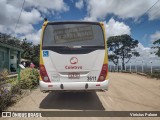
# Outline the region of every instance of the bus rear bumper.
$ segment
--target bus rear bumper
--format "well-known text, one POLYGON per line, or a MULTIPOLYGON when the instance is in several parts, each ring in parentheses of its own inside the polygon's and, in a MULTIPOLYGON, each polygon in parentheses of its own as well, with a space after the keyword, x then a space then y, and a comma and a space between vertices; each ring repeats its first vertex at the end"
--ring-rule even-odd
POLYGON ((63 90, 61 91, 65 90, 63 91, 68 90, 70 91, 75 90, 87 90, 85 91, 90 90, 108 90, 108 81, 110 80, 106 80, 102 82, 62 82, 64 83, 59 82, 51 83, 47 83, 43 81, 39 81, 40 86, 40 90, 43 92, 44 90, 44 92, 46 91, 63 90))

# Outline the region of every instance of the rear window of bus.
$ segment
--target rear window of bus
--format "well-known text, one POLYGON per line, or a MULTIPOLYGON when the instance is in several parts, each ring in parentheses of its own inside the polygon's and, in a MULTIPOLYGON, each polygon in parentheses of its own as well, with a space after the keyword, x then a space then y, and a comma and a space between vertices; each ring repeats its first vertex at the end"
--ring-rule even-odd
POLYGON ((104 37, 102 29, 100 25, 84 24, 60 24, 54 25, 51 24, 47 25, 44 31, 43 42, 43 46, 104 46, 104 37))

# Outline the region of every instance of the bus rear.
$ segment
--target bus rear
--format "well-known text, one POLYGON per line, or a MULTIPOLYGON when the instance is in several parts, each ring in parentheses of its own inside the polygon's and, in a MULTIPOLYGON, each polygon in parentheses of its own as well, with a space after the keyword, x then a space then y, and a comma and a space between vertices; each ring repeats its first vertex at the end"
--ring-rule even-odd
POLYGON ((57 90, 97 90, 108 89, 108 60, 106 40, 105 31, 103 23, 95 22, 78 22, 74 21, 66 22, 51 22, 45 21, 42 27, 42 31, 40 49, 40 90, 46 92, 44 91, 57 90))

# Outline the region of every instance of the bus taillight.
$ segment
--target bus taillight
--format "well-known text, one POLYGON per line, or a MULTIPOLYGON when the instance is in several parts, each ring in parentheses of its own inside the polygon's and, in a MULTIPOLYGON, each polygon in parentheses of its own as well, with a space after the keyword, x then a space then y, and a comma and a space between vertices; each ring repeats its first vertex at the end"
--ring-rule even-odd
POLYGON ((50 82, 50 80, 47 73, 44 65, 40 65, 40 74, 42 78, 43 81, 46 82, 50 82))
POLYGON ((103 64, 100 75, 99 74, 98 82, 100 82, 104 81, 107 75, 108 69, 108 64, 103 64))

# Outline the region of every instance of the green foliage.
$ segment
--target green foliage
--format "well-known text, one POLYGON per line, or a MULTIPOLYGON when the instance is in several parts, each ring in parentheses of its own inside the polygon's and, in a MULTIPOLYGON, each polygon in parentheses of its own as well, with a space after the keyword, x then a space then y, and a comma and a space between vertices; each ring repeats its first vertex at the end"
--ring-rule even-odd
POLYGON ((1 37, 0 42, 14 46, 21 48, 21 44, 19 39, 16 38, 11 36, 12 35, 8 35, 4 33, 1 33, 0 31, 0 35, 1 37))
POLYGON ((21 71, 21 75, 20 75, 21 77, 20 81, 20 85, 22 89, 32 89, 36 87, 37 87, 38 83, 39 75, 39 73, 37 69, 27 68, 21 71))
POLYGON ((152 79, 153 78, 157 78, 160 79, 160 72, 155 72, 151 74, 152 79))
POLYGON ((157 40, 152 43, 156 46, 152 47, 152 48, 157 49, 156 55, 160 57, 160 39, 157 40))
POLYGON ((20 95, 21 93, 21 89, 32 89, 36 87, 37 87, 38 83, 39 73, 37 69, 25 68, 27 69, 22 70, 21 73, 21 80, 19 81, 15 78, 6 79, 6 77, 8 74, 6 70, 2 71, 1 73, 3 76, 3 82, 1 82, 0 87, 0 111, 5 110, 7 106, 13 102, 12 98, 16 96, 17 94, 20 95))
POLYGON ((12 78, 14 79, 10 79, 10 83, 12 84, 12 89, 11 87, 12 92, 12 96, 14 96, 16 94, 20 94, 21 92, 20 84, 19 83, 17 79, 18 78, 12 78))
POLYGON ((11 98, 12 92, 7 89, 1 85, 0 88, 0 111, 5 109, 10 102, 11 98))
POLYGON ((8 75, 9 74, 7 69, 3 69, 5 70, 0 71, 0 82, 4 81, 4 79, 5 81, 8 75))
POLYGON ((139 56, 139 54, 135 49, 138 45, 138 40, 135 40, 128 35, 121 35, 119 36, 115 36, 109 37, 107 41, 108 49, 108 50, 112 52, 114 54, 107 56, 109 57, 109 61, 110 60, 116 65, 118 64, 118 60, 121 59, 122 59, 122 63, 123 69, 125 68, 125 64, 124 62, 126 58, 127 62, 126 62, 127 64, 130 60, 132 56, 139 56))
POLYGON ((38 67, 39 65, 39 55, 40 45, 33 45, 33 43, 26 42, 28 41, 25 39, 24 38, 22 43, 21 44, 22 49, 23 47, 24 52, 22 54, 22 58, 28 59, 32 61, 35 65, 36 66, 38 67))
POLYGON ((17 80, 17 78, 10 78, 12 79, 8 79, 7 82, 9 81, 11 83, 5 83, 0 85, 0 111, 5 109, 12 101, 11 102, 11 98, 15 96, 15 94, 20 94, 21 90, 17 80))
POLYGON ((18 98, 14 96, 19 95, 21 95, 21 88, 24 89, 32 89, 36 87, 37 87, 38 83, 39 73, 37 69, 25 68, 27 69, 22 70, 21 73, 21 80, 19 81, 18 82, 17 78, 13 78, 7 79, 8 73, 8 71, 6 70, 1 71, 0 74, 1 79, 0 86, 0 111, 5 110, 9 104, 10 105, 12 102, 16 102, 11 99, 15 97, 17 100, 18 98))
POLYGON ((39 53, 40 45, 35 45, 31 42, 28 42, 27 39, 23 39, 22 43, 19 39, 18 39, 9 35, 1 33, 0 34, 2 37, 2 39, 0 39, 0 42, 14 46, 21 48, 24 50, 21 55, 22 57, 22 58, 30 60, 34 63, 36 67, 39 67, 39 53))

